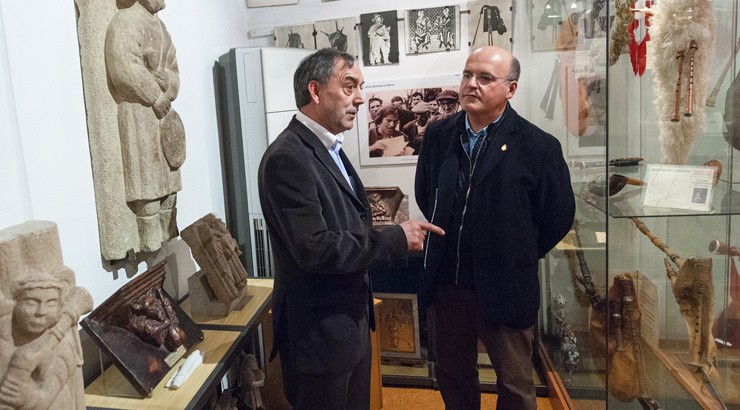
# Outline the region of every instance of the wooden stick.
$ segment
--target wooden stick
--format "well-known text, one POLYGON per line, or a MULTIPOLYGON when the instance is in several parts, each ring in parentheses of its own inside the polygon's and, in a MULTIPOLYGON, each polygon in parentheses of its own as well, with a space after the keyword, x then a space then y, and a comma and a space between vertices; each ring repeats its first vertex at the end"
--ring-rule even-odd
POLYGON ((727 62, 712 91, 706 101, 706 106, 713 107, 715 106, 717 97, 720 90, 722 84, 728 72, 735 60, 738 52, 740 51, 740 37, 739 37, 736 44, 733 52, 727 62))
POLYGON ((630 218, 638 229, 650 239, 652 243, 667 255, 668 255, 673 262, 680 268, 683 264, 684 260, 670 249, 661 239, 653 235, 652 233, 639 218, 635 217, 630 218))

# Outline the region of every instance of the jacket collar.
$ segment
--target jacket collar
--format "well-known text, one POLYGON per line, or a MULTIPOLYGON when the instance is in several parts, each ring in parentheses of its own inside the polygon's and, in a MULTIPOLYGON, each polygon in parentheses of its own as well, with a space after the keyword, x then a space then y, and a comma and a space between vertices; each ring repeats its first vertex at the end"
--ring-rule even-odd
MULTIPOLYGON (((499 124, 490 124, 487 128, 488 136, 487 147, 479 155, 476 161, 476 168, 471 182, 474 186, 481 182, 489 173, 493 171, 505 156, 518 142, 516 137, 516 132, 519 128, 518 120, 519 116, 507 101, 507 104, 499 124)), ((456 120, 456 126, 462 135, 466 135, 465 120, 466 113, 461 112, 456 120)))
POLYGON ((351 187, 337 166, 327 148, 321 140, 305 125, 298 120, 294 116, 288 128, 293 129, 306 145, 312 149, 314 154, 321 164, 325 167, 345 193, 351 198, 353 202, 363 210, 369 207, 366 196, 364 194, 364 187, 360 180, 359 176, 349 160, 345 155, 343 150, 340 150, 340 156, 350 177, 352 177, 355 182, 357 194, 351 187))

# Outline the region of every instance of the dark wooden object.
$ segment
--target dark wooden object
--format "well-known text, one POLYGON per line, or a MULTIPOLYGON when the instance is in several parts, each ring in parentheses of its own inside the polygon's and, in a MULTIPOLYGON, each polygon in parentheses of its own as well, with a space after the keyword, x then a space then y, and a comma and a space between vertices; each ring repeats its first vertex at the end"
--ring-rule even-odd
POLYGON ((150 396, 152 391, 182 355, 187 350, 203 339, 203 332, 166 292, 163 288, 165 274, 165 261, 140 274, 140 275, 122 287, 79 323, 92 337, 101 349, 110 354, 116 366, 141 396, 150 396), (158 346, 151 340, 147 341, 134 334, 130 329, 132 306, 145 297, 153 295, 164 304, 168 304, 176 317, 172 325, 166 326, 165 332, 179 335, 180 343, 177 347, 168 342, 158 346))

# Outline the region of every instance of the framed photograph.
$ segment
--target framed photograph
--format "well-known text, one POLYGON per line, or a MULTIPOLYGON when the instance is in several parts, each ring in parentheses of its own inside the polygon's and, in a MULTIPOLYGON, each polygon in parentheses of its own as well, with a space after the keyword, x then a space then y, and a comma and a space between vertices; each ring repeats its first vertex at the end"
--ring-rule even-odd
POLYGON ((385 81, 378 83, 365 83, 366 102, 357 114, 360 158, 361 165, 415 164, 426 127, 429 123, 453 114, 459 110, 458 94, 459 80, 453 75, 435 77, 385 81))
POLYGON ((511 50, 513 45, 512 40, 512 0, 485 0, 467 3, 470 11, 468 24, 469 36, 469 45, 472 50, 485 46, 497 46, 504 49, 511 50))
POLYGON ((398 64, 399 60, 398 35, 398 19, 396 10, 389 11, 370 13, 360 15, 361 28, 359 34, 362 40, 363 58, 363 62, 364 66, 368 66, 398 64))
POLYGON ((313 24, 305 24, 303 25, 299 25, 279 27, 275 27, 275 46, 278 47, 288 48, 317 49, 314 34, 315 33, 313 24))
POLYGON ((377 306, 376 329, 378 333, 381 359, 387 360, 406 359, 412 361, 418 361, 422 360, 421 354, 417 294, 387 293, 375 293, 375 297, 383 301, 377 306))
POLYGON ((297 4, 299 0, 247 0, 247 7, 249 8, 264 7, 284 5, 288 5, 297 4))
POLYGON ((460 46, 460 19, 459 6, 455 5, 409 10, 405 11, 406 55, 453 50, 458 50, 460 46))
POLYGON ((565 0, 531 0, 531 24, 532 30, 531 37, 532 51, 539 51, 555 50, 556 41, 564 22, 567 17, 568 9, 565 0))
POLYGON ((316 49, 328 48, 332 48, 349 53, 354 56, 358 56, 357 43, 357 31, 355 28, 355 18, 345 18, 342 19, 318 21, 314 23, 314 27, 316 35, 316 49))

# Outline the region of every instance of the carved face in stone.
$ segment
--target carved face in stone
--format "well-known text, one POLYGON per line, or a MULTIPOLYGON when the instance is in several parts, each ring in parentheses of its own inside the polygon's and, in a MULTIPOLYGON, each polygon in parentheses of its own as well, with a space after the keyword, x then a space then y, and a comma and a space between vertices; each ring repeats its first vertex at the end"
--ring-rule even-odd
POLYGON ((28 337, 33 337, 38 336, 58 322, 60 318, 62 306, 61 295, 61 290, 55 287, 39 288, 22 289, 16 297, 16 304, 13 315, 14 327, 18 332, 28 337))

